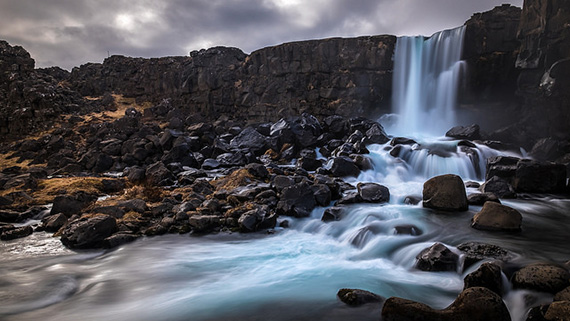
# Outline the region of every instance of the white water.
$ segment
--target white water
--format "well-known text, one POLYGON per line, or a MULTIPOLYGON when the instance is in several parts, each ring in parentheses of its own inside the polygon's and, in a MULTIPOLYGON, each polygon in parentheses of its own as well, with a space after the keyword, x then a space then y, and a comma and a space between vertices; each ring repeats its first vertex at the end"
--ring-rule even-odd
POLYGON ((402 37, 398 38, 395 51, 393 79, 393 111, 398 117, 395 126, 387 129, 391 134, 409 137, 431 135, 440 135, 457 124, 455 111, 457 100, 458 87, 465 70, 465 63, 460 60, 463 46, 464 26, 456 29, 438 32, 428 39, 421 36, 413 37, 402 37))

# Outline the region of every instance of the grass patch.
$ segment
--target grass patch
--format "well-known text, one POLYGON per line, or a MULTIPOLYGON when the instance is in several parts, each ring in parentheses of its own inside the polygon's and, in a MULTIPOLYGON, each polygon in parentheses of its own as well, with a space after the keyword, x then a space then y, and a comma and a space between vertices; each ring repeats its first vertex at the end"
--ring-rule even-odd
POLYGON ((14 152, 8 152, 10 153, 0 154, 0 171, 14 166, 18 166, 22 168, 23 170, 27 170, 32 160, 25 160, 21 162, 18 162, 18 157, 13 157, 14 152))
POLYGON ((217 190, 232 190, 240 186, 246 186, 256 181, 253 175, 251 175, 247 169, 242 168, 237 170, 226 176, 222 178, 217 179, 210 182, 217 190))

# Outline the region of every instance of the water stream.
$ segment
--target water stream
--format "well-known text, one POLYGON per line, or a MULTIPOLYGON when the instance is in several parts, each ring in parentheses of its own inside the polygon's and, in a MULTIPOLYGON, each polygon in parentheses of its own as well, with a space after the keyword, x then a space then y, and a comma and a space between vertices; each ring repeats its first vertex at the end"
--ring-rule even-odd
MULTIPOLYGON (((112 251, 71 252, 46 234, 36 233, 30 238, 0 243, 3 258, 0 264, 0 319, 5 320, 58 320, 173 320, 379 320, 381 305, 373 304, 351 309, 336 298, 337 291, 344 287, 365 289, 386 297, 397 296, 419 301, 442 309, 450 304, 462 290, 464 276, 479 266, 448 272, 423 272, 414 268, 415 257, 420 251, 439 241, 453 249, 462 242, 477 241, 498 245, 512 252, 514 265, 541 260, 564 262, 570 258, 567 235, 570 227, 570 200, 550 195, 536 195, 502 202, 519 210, 523 215, 522 233, 485 232, 470 228, 470 219, 481 207, 471 206, 469 211, 442 215, 418 205, 406 205, 404 201, 407 196, 421 196, 423 182, 432 176, 447 173, 459 174, 464 180, 483 181, 485 158, 503 153, 480 144, 467 149, 456 141, 442 139, 428 134, 453 123, 453 115, 445 112, 453 103, 434 108, 420 109, 407 101, 425 92, 439 92, 433 88, 422 88, 426 77, 414 73, 409 81, 416 93, 396 92, 414 110, 400 109, 400 121, 391 133, 415 138, 418 143, 402 147, 397 157, 390 155, 388 145, 371 145, 369 149, 374 168, 349 181, 354 182, 379 182, 390 189, 390 203, 380 205, 352 204, 342 220, 326 223, 320 220, 325 208, 316 208, 308 219, 280 218, 290 220, 290 229, 277 228, 270 234, 222 234, 199 237, 176 235, 145 238, 112 251), (414 235, 396 234, 396 226, 414 226, 414 235), (440 121, 426 121, 436 113, 440 121), (29 251, 42 246, 42 251, 29 251)), ((409 46, 414 55, 442 55, 436 48, 457 46, 450 34, 462 34, 462 29, 434 35, 426 45, 423 38, 404 38, 398 42, 398 49, 409 46)), ((504 298, 514 320, 525 320, 527 292, 510 290, 504 298)), ((460 62, 448 63, 446 58, 425 70, 438 69, 440 74, 459 68, 460 62)), ((433 99, 424 97, 419 105, 424 106, 433 99)), ((405 58, 412 65, 419 60, 405 58)), ((449 87, 447 80, 435 80, 449 87)), ((537 297, 538 302, 549 297, 537 297)))

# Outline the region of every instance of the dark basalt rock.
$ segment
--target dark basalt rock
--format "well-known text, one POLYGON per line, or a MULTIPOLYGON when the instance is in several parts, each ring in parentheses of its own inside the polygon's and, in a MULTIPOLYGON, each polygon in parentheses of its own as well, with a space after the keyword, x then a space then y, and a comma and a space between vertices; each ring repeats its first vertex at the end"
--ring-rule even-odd
POLYGON ((493 259, 500 260, 505 262, 510 260, 512 257, 509 252, 496 245, 489 244, 477 242, 468 242, 460 244, 456 247, 465 254, 464 265, 468 267, 477 262, 482 260, 489 259, 493 259))
POLYGON ((331 174, 336 177, 344 177, 351 176, 355 177, 360 174, 360 170, 353 160, 348 157, 344 156, 334 157, 330 170, 331 174))
POLYGON ((164 164, 164 163, 159 161, 147 167, 145 174, 146 179, 147 183, 153 186, 162 186, 173 185, 175 177, 168 169, 164 164))
POLYGON ((230 142, 230 146, 235 149, 246 149, 251 150, 254 154, 258 154, 263 153, 267 148, 267 141, 266 137, 259 133, 252 127, 247 127, 237 136, 233 138, 230 142))
POLYGON ((345 213, 346 213, 346 209, 344 207, 338 206, 335 206, 328 208, 324 211, 321 221, 326 222, 337 221, 341 220, 345 213))
POLYGON ((282 215, 298 217, 308 217, 317 204, 315 198, 314 194, 309 184, 305 182, 303 182, 284 188, 281 192, 280 201, 278 202, 276 210, 277 214, 282 215))
POLYGON ((511 280, 514 288, 521 289, 527 289, 541 292, 545 292, 555 294, 563 290, 570 285, 570 272, 566 269, 558 265, 542 263, 535 264, 532 264, 524 267, 518 271, 513 275, 511 280))
POLYGON ((52 215, 46 217, 42 219, 42 228, 47 232, 56 232, 68 222, 68 218, 65 214, 61 213, 56 214, 52 215))
POLYGON ((521 231, 522 215, 516 210, 507 206, 494 202, 486 202, 480 212, 477 213, 473 218, 471 227, 482 230, 497 231, 497 230, 504 231, 521 231))
POLYGON ((516 194, 515 190, 511 184, 506 180, 498 176, 494 176, 486 181, 479 189, 485 193, 490 193, 495 195, 501 198, 515 198, 516 194))
POLYGON ((371 292, 365 290, 357 289, 348 289, 344 288, 337 291, 337 296, 340 300, 348 305, 355 307, 370 303, 381 303, 385 301, 385 298, 371 292))
POLYGON ((425 271, 456 271, 458 263, 459 256, 451 251, 451 250, 444 245, 440 243, 436 243, 430 247, 425 249, 419 253, 416 257, 417 261, 415 266, 419 269, 425 271))
POLYGON ((484 205, 484 203, 489 201, 492 202, 500 203, 499 199, 495 194, 491 193, 473 193, 468 196, 468 201, 469 205, 484 205))
POLYGON ((100 214, 95 215, 87 215, 70 222, 63 230, 61 240, 64 245, 73 249, 99 248, 104 246, 104 240, 113 234, 117 229, 116 219, 108 215, 100 214))
POLYGON ((220 217, 216 215, 194 215, 189 218, 189 223, 194 233, 205 233, 210 232, 215 230, 221 226, 220 217))
POLYGON ((120 232, 108 237, 103 240, 103 247, 106 248, 113 248, 129 243, 133 242, 139 238, 141 236, 136 234, 126 233, 120 232))
POLYGON ((2 231, 1 236, 0 234, 0 239, 5 241, 10 240, 21 238, 31 235, 33 233, 33 229, 32 227, 28 225, 29 226, 25 226, 9 229, 2 231))
POLYGON ((533 160, 520 160, 517 164, 514 182, 513 186, 517 192, 553 193, 560 192, 564 192, 566 188, 566 166, 562 164, 558 164, 532 161, 533 160))
POLYGON ((399 235, 405 235, 418 236, 423 234, 423 231, 419 228, 413 225, 399 225, 394 227, 394 234, 399 235))
POLYGON ((459 139, 478 140, 482 138, 481 137, 479 130, 480 130, 479 125, 475 124, 471 124, 473 125, 465 126, 457 126, 452 128, 448 131, 446 132, 445 136, 454 138, 459 139))
POLYGON ((464 211, 468 209, 467 197, 463 181, 460 177, 456 175, 449 174, 434 177, 425 182, 423 188, 423 206, 429 208, 446 211, 464 211))
POLYGON ((394 297, 387 299, 383 307, 381 315, 383 321, 454 321, 458 320, 473 321, 489 320, 502 321, 511 321, 510 314, 501 297, 489 289, 482 287, 474 287, 464 290, 450 306, 442 310, 436 310, 424 304, 410 300, 394 297))
POLYGON ((357 186, 358 193, 361 198, 363 202, 374 203, 382 203, 389 202, 390 198, 390 193, 388 188, 382 185, 374 183, 358 183, 357 186))
POLYGON ((83 192, 79 192, 73 195, 66 195, 58 196, 54 199, 52 208, 50 212, 52 214, 64 213, 68 218, 75 214, 80 214, 81 210, 85 208, 96 201, 97 197, 83 192))
POLYGON ((570 301, 570 286, 556 293, 553 299, 553 301, 570 301))
POLYGON ((475 287, 484 287, 489 289, 502 297, 503 291, 503 287, 501 269, 497 264, 487 262, 482 264, 477 270, 467 275, 464 280, 464 289, 475 287))

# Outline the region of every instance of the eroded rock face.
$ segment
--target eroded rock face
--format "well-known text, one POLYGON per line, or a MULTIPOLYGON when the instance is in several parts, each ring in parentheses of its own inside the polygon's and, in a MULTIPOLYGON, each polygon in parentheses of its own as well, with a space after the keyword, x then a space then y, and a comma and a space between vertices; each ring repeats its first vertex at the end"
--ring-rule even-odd
POLYGON ((509 312, 501 297, 489 289, 482 287, 472 287, 464 290, 450 306, 442 310, 437 310, 421 303, 405 299, 394 297, 387 299, 382 310, 382 320, 387 321, 447 321, 464 320, 468 321, 473 320, 486 320, 507 321, 511 320, 509 312))
POLYGON ((468 202, 464 184, 461 178, 456 175, 449 174, 434 177, 424 183, 423 190, 423 206, 429 208, 446 211, 464 211, 468 209, 468 202))

